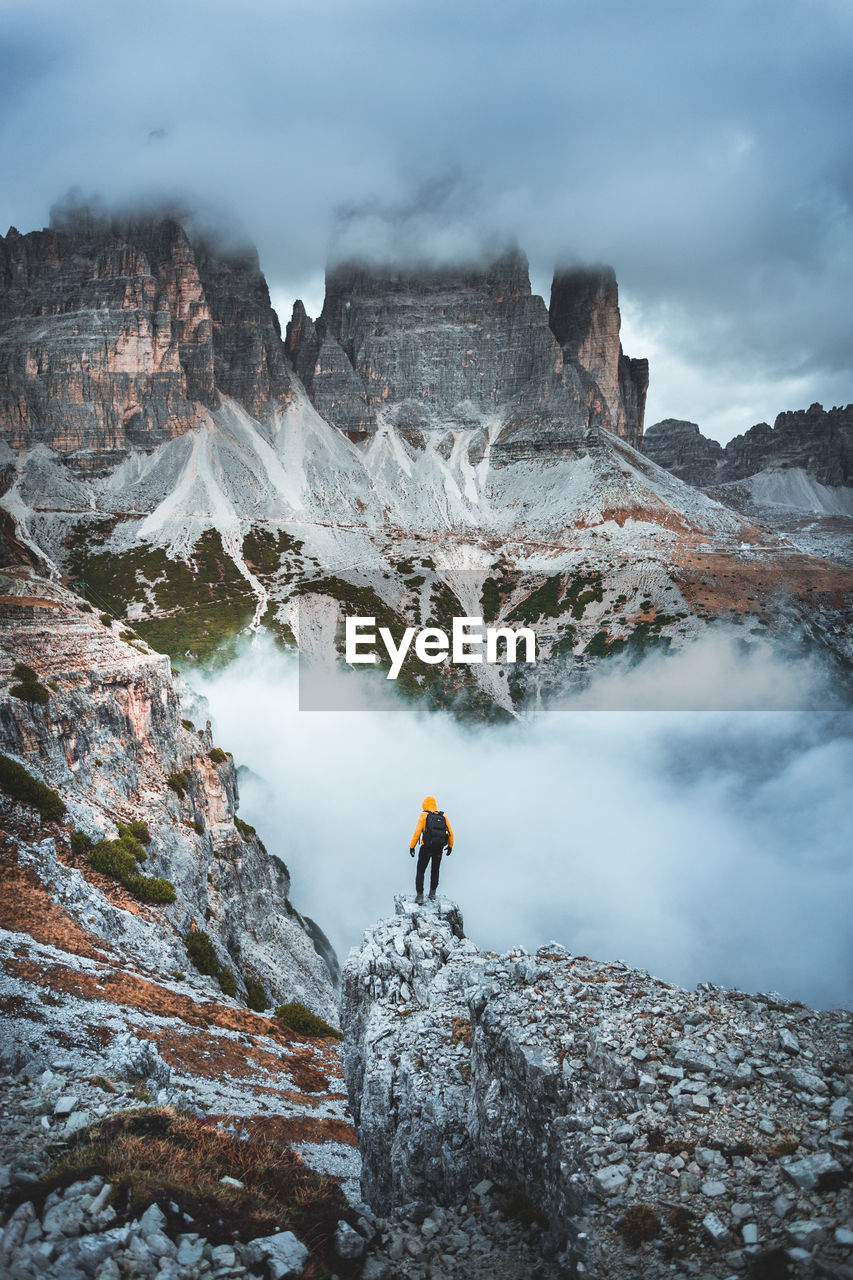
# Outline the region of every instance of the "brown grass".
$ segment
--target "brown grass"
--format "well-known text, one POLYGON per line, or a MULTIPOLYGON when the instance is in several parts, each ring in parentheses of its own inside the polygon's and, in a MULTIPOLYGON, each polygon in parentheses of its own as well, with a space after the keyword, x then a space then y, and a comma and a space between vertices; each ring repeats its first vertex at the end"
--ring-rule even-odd
POLYGON ((461 1043, 467 1048, 471 1048, 473 1041, 471 1024, 469 1020, 458 1017, 452 1019, 451 1034, 448 1041, 455 1046, 461 1043))
MULTIPOLYGON (((296 1116, 292 1117, 259 1115, 234 1121, 254 1135, 262 1135, 287 1144, 306 1142, 320 1144, 327 1142, 335 1142, 356 1148, 358 1144, 357 1135, 353 1125, 342 1119, 330 1117, 296 1116)), ((212 1117, 216 1119, 228 1120, 232 1117, 212 1117)))
POLYGON ((7 967, 25 980, 86 999, 103 1000, 126 1005, 167 1017, 173 1017, 190 1026, 198 1027, 219 1026, 253 1036, 261 1035, 287 1046, 294 1043, 315 1049, 313 1041, 294 1032, 287 1032, 273 1020, 243 1009, 234 1009, 211 1001, 197 1003, 189 997, 123 970, 104 967, 100 973, 82 973, 60 964, 45 965, 23 960, 7 962, 7 967))
POLYGON ((197 1004, 190 998, 137 975, 103 965, 99 973, 79 972, 60 964, 47 965, 27 957, 6 959, 3 967, 10 973, 50 993, 50 999, 59 999, 56 993, 66 993, 84 999, 105 1001, 174 1019, 181 1024, 180 1029, 139 1026, 136 1033, 154 1041, 167 1062, 178 1069, 214 1078, 228 1073, 238 1079, 265 1072, 283 1078, 278 1094, 314 1106, 312 1095, 341 1096, 331 1092, 333 1084, 340 1087, 340 1059, 327 1043, 310 1041, 294 1032, 286 1032, 275 1020, 210 1002, 197 1004), (242 1033, 239 1039, 217 1035, 217 1027, 242 1033))
POLYGON ((617 1229, 624 1240, 630 1245, 635 1247, 644 1242, 653 1239, 660 1234, 661 1228, 660 1218, 654 1208, 648 1204, 643 1203, 630 1206, 617 1225, 617 1229))
POLYGON ((36 1199, 41 1203, 50 1191, 98 1173, 113 1185, 112 1202, 121 1219, 130 1219, 156 1201, 167 1216, 167 1234, 186 1230, 183 1213, 193 1216, 193 1228, 216 1244, 251 1239, 285 1229, 293 1230, 316 1257, 332 1259, 332 1237, 339 1218, 355 1221, 336 1181, 312 1172, 284 1141, 259 1130, 245 1141, 210 1124, 166 1107, 120 1112, 81 1134, 38 1189, 36 1199), (245 1184, 242 1188, 223 1185, 220 1180, 227 1175, 245 1184), (172 1202, 178 1205, 178 1214, 169 1206, 172 1202))
POLYGON ((767 1154, 772 1158, 777 1159, 794 1154, 799 1146, 799 1138, 792 1134, 782 1134, 777 1136, 776 1140, 768 1149, 767 1154))
POLYGON ((10 843, 0 851, 0 927, 11 931, 27 933, 36 941, 73 954, 96 960, 105 960, 107 955, 93 946, 91 938, 73 918, 51 899, 47 890, 32 868, 19 865, 10 852, 10 843))
POLYGON ((10 1018, 23 1017, 30 1021, 46 1021, 45 1016, 25 996, 8 994, 0 996, 0 1013, 10 1018))
POLYGON ((316 1068, 310 1050, 297 1047, 290 1053, 275 1053, 252 1042, 246 1043, 212 1033, 167 1028, 155 1029, 139 1027, 136 1033, 155 1042, 161 1055, 168 1064, 176 1069, 211 1078, 219 1078, 226 1074, 234 1078, 244 1078, 263 1071, 276 1075, 286 1072, 297 1088, 306 1093, 328 1092, 330 1085, 328 1077, 316 1068))
POLYGON ((676 567, 672 576, 692 610, 701 605, 713 616, 733 609, 744 614, 761 614, 773 606, 774 599, 781 589, 807 603, 817 600, 832 608, 843 608, 849 600, 853 584, 853 570, 813 557, 783 553, 764 558, 754 557, 747 561, 725 552, 695 554, 688 551, 675 553, 676 567))

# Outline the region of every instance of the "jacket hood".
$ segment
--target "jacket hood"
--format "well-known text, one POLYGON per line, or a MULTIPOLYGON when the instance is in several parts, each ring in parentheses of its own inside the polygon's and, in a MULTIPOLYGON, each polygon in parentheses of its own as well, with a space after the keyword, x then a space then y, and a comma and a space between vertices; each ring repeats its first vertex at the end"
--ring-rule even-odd
POLYGON ((435 798, 432 796, 428 796, 424 798, 422 805, 423 810, 429 812, 437 812, 437 804, 435 798))

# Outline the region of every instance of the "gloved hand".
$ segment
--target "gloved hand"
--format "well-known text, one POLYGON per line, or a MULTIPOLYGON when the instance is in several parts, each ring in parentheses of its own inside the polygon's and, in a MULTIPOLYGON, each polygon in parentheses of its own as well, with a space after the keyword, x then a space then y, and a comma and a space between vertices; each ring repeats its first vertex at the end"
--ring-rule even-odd
POLYGON ((415 849, 410 847, 409 852, 411 857, 414 858, 415 854, 415 849))
POLYGON ((452 851, 450 847, 449 846, 446 850, 446 856, 449 857, 452 851))

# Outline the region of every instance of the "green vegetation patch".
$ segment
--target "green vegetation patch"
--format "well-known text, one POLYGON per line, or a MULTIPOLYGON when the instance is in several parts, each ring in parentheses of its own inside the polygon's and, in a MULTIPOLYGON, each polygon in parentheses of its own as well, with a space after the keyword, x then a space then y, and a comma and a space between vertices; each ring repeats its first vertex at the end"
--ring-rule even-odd
POLYGON ((223 966, 217 976, 222 993, 229 997, 236 997, 237 991, 237 984, 235 976, 231 968, 223 966))
POLYGON ((562 656, 573 652, 576 636, 576 627, 569 625, 563 631, 552 647, 551 654, 552 657, 562 656))
POLYGON ((661 634, 661 627, 675 621, 668 615, 662 614, 652 620, 639 622, 627 636, 609 638, 606 631, 600 630, 594 635, 584 650, 585 655, 593 657, 607 657, 624 654, 634 663, 640 660, 653 649, 666 650, 671 646, 672 638, 661 634))
POLYGON ((281 619, 276 614, 266 618, 264 625, 272 634, 279 645, 285 649, 297 649, 298 647, 295 634, 290 623, 281 619))
POLYGON ((176 894, 174 885, 164 877, 137 875, 132 875, 124 882, 126 887, 139 901, 153 905, 169 904, 175 901, 176 894))
POLYGON ((624 642, 618 639, 611 642, 607 632, 599 629, 585 647, 584 654, 591 657, 600 658, 610 656, 624 646, 624 642))
POLYGON ((263 853, 267 853, 266 847, 256 831, 255 827, 236 816, 235 815, 234 822, 236 828, 245 840, 254 842, 263 853))
MULTIPOLYGON (((219 960, 211 938, 205 931, 196 929, 189 933, 185 940, 186 949, 190 960, 197 971, 204 975, 216 978, 224 995, 236 999, 238 992, 237 978, 232 968, 223 964, 219 960)), ((251 1008, 261 1012, 267 1007, 266 993, 260 984, 249 978, 244 980, 247 990, 247 1004, 251 1008)))
POLYGON ((66 811, 66 806, 57 792, 35 778, 21 765, 5 755, 0 755, 0 790, 12 799, 34 807, 47 821, 61 821, 66 811))
POLYGON ((261 982, 248 975, 243 974, 246 991, 246 1002, 250 1010, 262 1013, 268 1008, 269 1002, 266 991, 261 982))
POLYGON ((222 967, 219 961, 209 935, 201 930, 193 930, 184 941, 190 959, 195 968, 201 973, 206 976, 218 977, 222 967))
POLYGON ((261 527, 257 527, 250 530, 243 540, 242 553, 247 564, 257 576, 270 576, 278 572, 285 556, 301 557, 304 542, 283 531, 273 532, 261 527))
POLYGON ((575 620, 581 619, 589 602, 603 602, 604 580, 599 572, 593 570, 578 574, 565 583, 562 574, 552 574, 515 607, 508 616, 508 621, 530 626, 542 618, 556 618, 565 613, 570 613, 575 620))
POLYGON ((276 1008, 275 1015, 285 1027, 303 1036, 341 1039, 341 1033, 312 1012, 305 1005, 298 1001, 293 1001, 276 1008))
POLYGON ((293 905, 289 898, 290 897, 285 897, 284 902, 285 910, 290 917, 296 919, 301 926, 304 927, 304 921, 302 916, 293 905))
POLYGON ((432 588, 430 598, 430 613, 427 621, 427 625, 441 628, 450 634, 452 630, 453 618, 459 614, 460 603, 453 591, 445 582, 437 581, 432 588))
POLYGON ((520 576, 518 572, 511 569, 506 560, 500 559, 495 564, 496 574, 486 578, 483 585, 481 596, 481 605, 485 622, 490 623, 497 618, 502 604, 516 586, 520 576))
POLYGON ((82 856, 88 853, 93 845, 93 841, 87 834, 80 830, 75 830, 70 837, 70 845, 72 853, 78 856, 82 856))
POLYGON ((174 885, 163 877, 142 875, 138 864, 146 859, 146 852, 142 841, 135 831, 151 840, 145 823, 134 821, 130 824, 118 824, 119 836, 114 840, 102 840, 90 848, 87 859, 94 870, 111 877, 120 883, 141 902, 153 905, 162 905, 174 902, 176 897, 174 885))
POLYGON ((208 757, 214 764, 218 765, 226 762, 228 757, 227 753, 222 749, 218 747, 213 747, 208 752, 208 757))
POLYGON ((190 777, 187 771, 175 771, 168 775, 167 780, 167 785, 171 789, 181 798, 185 796, 190 784, 190 777))
POLYGON ((120 837, 128 835, 144 846, 150 845, 152 837, 149 830, 145 822, 137 819, 133 819, 127 824, 117 823, 117 829, 120 837))
POLYGON ((354 616, 375 617, 377 629, 382 626, 388 627, 397 636, 407 624, 404 619, 370 586, 352 583, 335 575, 301 582, 295 589, 294 595, 319 594, 329 596, 339 602, 343 616, 354 616))
POLYGON ((125 617, 131 604, 141 606, 146 616, 133 620, 136 633, 156 650, 175 656, 187 653, 201 662, 231 657, 237 636, 251 623, 256 605, 255 593, 225 550, 217 530, 208 530, 200 536, 187 562, 170 559, 163 549, 144 544, 119 553, 97 549, 113 526, 100 529, 78 524, 65 542, 68 549, 67 568, 81 593, 90 594, 98 607, 106 607, 117 617, 125 617))
POLYGON ((26 664, 18 662, 13 669, 13 676, 17 682, 10 687, 10 696, 32 704, 44 705, 50 700, 50 694, 48 688, 41 683, 36 672, 26 664))
POLYGON ((138 864, 134 853, 120 840, 102 840, 89 853, 89 863, 94 870, 102 874, 107 875, 123 883, 138 872, 138 864))

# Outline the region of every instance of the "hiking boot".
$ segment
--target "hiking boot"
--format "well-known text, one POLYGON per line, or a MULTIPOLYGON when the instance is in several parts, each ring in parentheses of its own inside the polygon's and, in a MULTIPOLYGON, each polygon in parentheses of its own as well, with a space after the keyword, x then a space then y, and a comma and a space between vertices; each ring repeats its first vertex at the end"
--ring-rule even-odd
POLYGON ((428 896, 430 900, 434 900, 436 896, 436 891, 435 889, 431 889, 428 896))
POLYGON ((423 904, 424 900, 423 894, 424 893, 420 892, 416 894, 416 903, 423 904))

